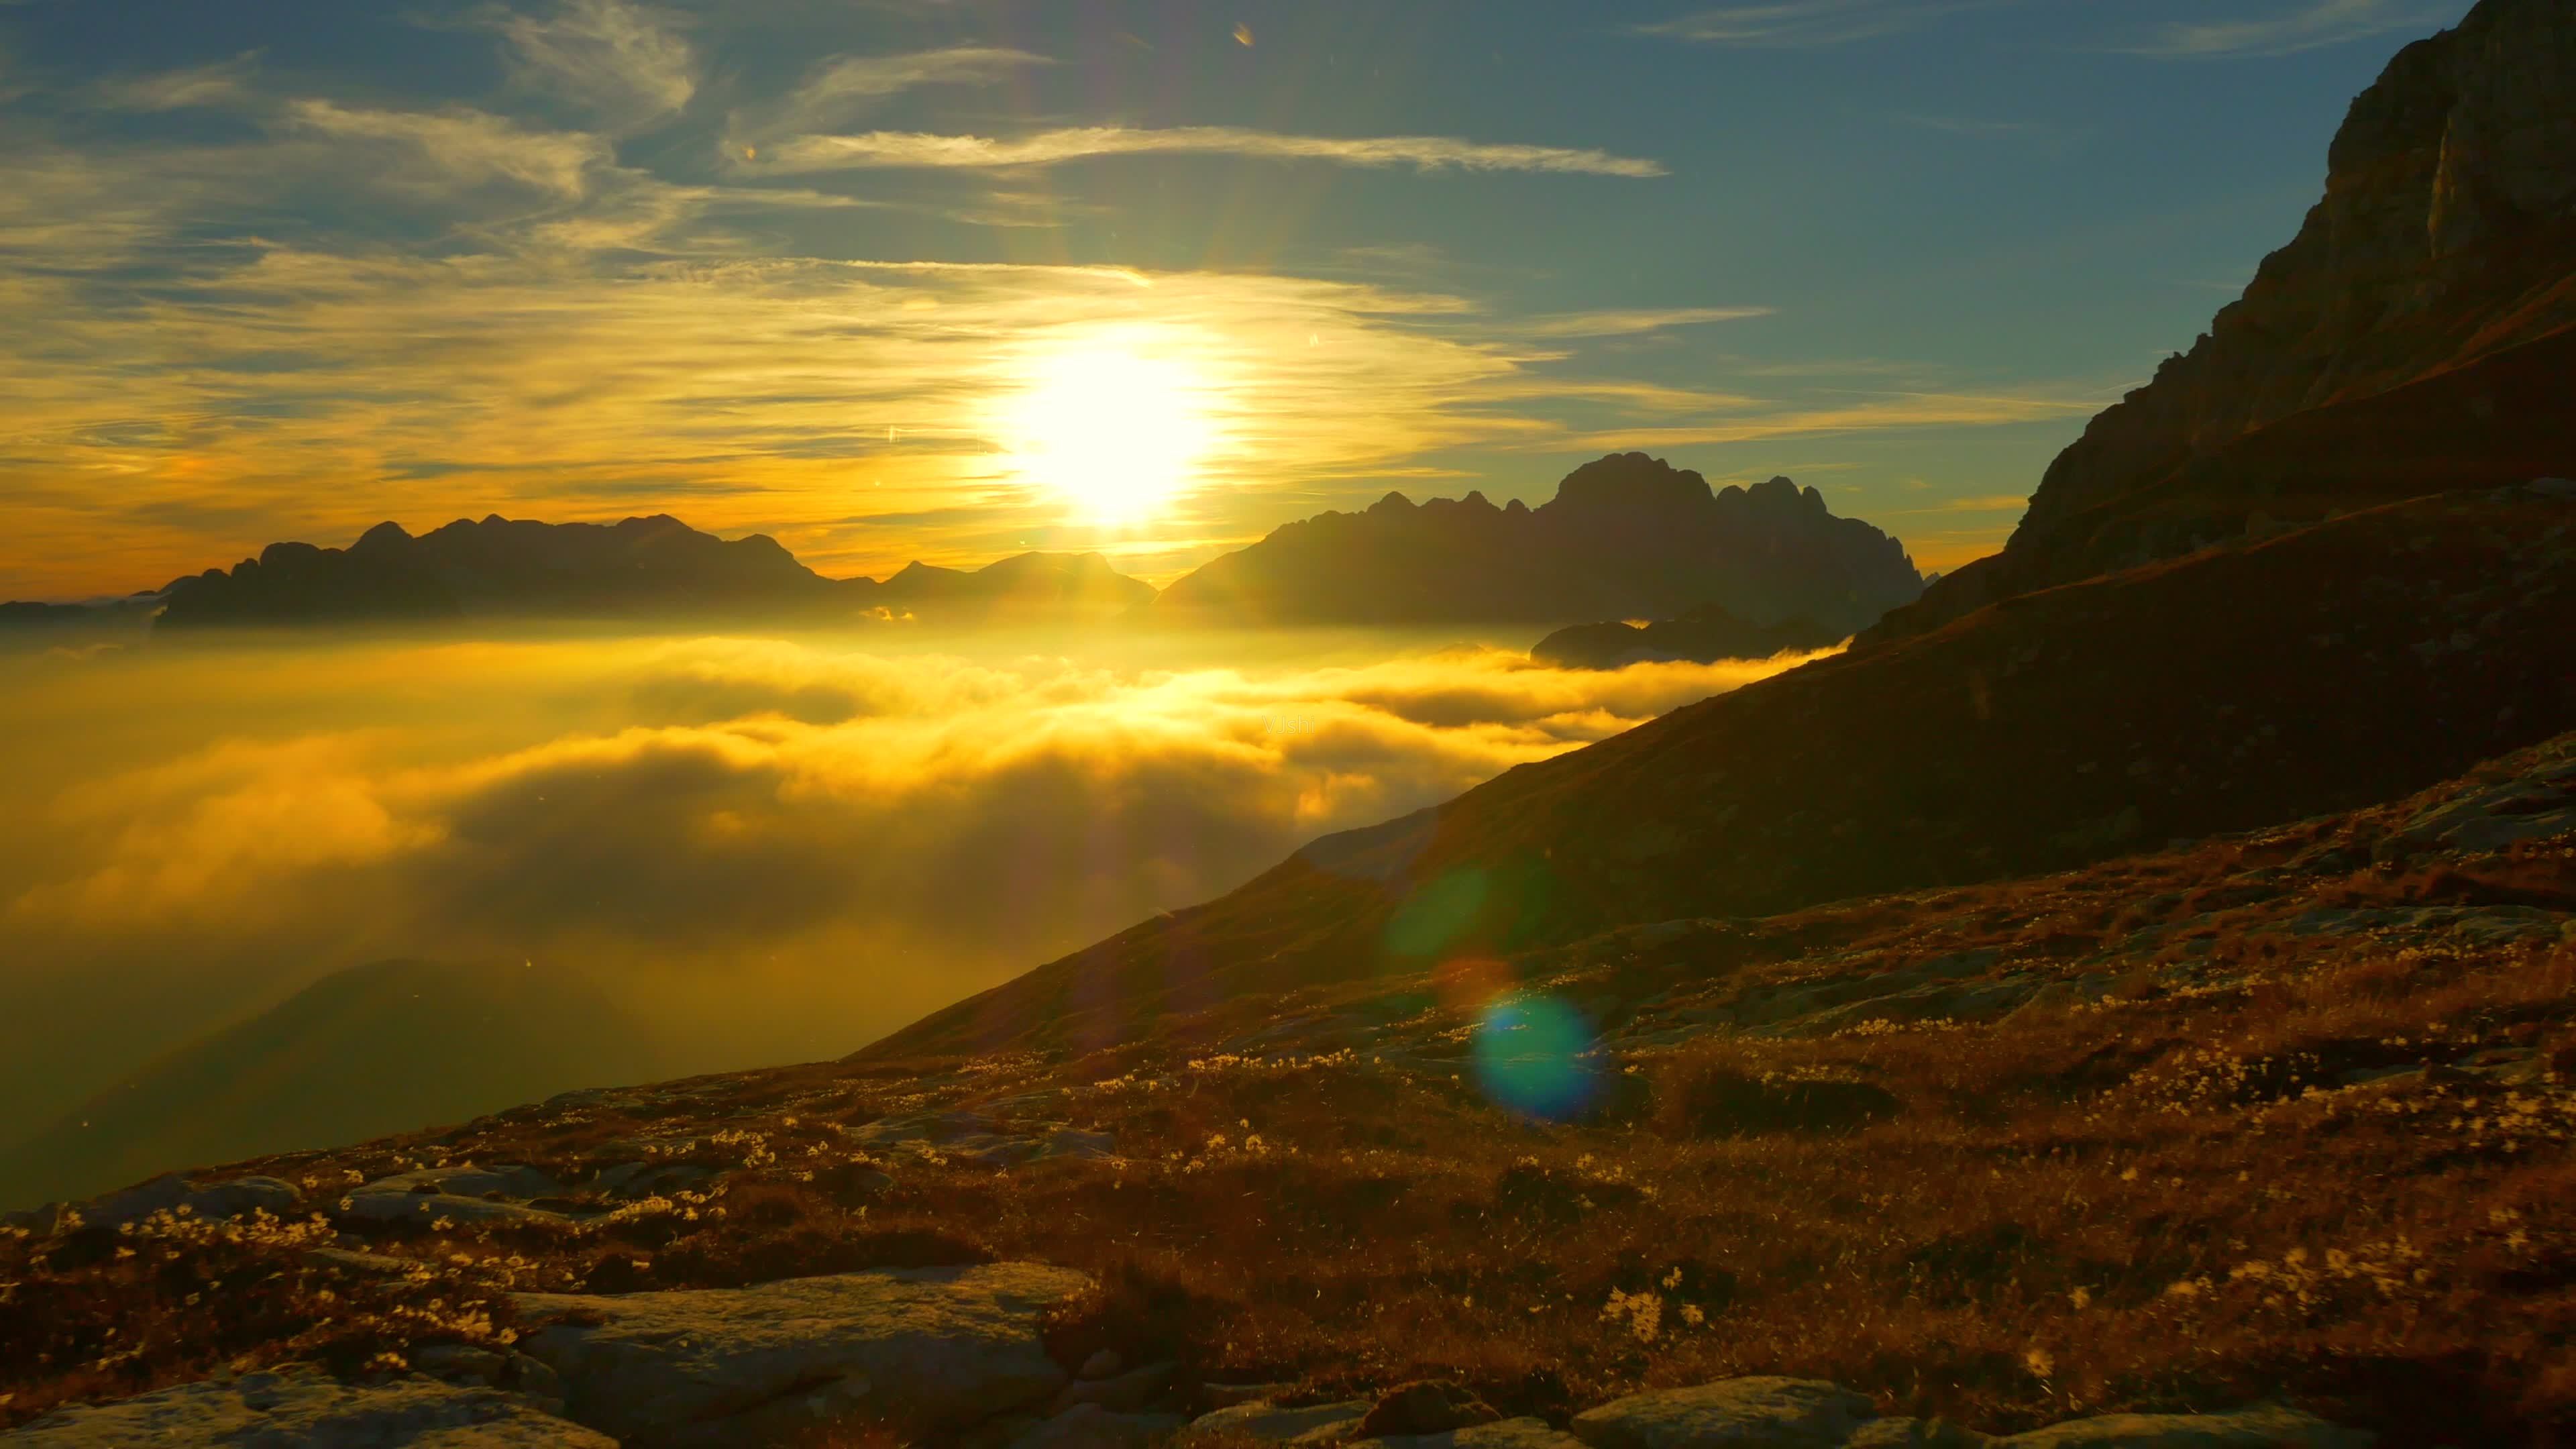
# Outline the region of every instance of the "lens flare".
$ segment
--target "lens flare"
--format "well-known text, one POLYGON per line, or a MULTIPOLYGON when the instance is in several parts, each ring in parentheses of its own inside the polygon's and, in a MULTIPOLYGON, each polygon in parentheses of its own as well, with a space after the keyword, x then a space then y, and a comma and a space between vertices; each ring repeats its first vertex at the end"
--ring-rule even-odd
POLYGON ((1480 1085, 1491 1100, 1521 1115, 1548 1120, 1566 1120, 1580 1115, 1591 1104, 1599 1085, 1595 1066, 1584 1059, 1595 1043, 1589 1022, 1574 1008, 1542 994, 1518 994, 1499 999, 1484 1011, 1473 1036, 1473 1057, 1480 1085))

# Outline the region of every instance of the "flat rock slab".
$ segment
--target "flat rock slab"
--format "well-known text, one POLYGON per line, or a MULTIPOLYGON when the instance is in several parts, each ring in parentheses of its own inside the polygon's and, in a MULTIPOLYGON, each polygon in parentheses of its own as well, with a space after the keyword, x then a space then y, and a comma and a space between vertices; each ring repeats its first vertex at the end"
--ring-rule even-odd
POLYGON ((1385 1437, 1368 1442, 1390 1449, 1583 1449, 1582 1441, 1535 1418, 1512 1418, 1434 1434, 1385 1437))
POLYGON ((410 1379, 377 1384, 345 1384, 314 1368, 298 1368, 186 1385, 111 1403, 62 1409, 0 1435, 8 1449, 137 1449, 145 1445, 237 1446, 241 1449, 618 1449, 614 1439, 552 1415, 518 1395, 410 1379))
POLYGON ((1183 1441, 1219 1434, 1248 1437, 1265 1443, 1296 1444, 1338 1443, 1345 1439, 1374 1406, 1371 1400, 1353 1400, 1284 1409, 1268 1401, 1255 1401, 1221 1409, 1192 1420, 1184 1434, 1183 1441))
POLYGON ((1634 1394, 1576 1415, 1570 1426, 1574 1435, 1595 1449, 1841 1449, 1861 1426, 1876 1416, 1873 1402, 1865 1396, 1825 1381, 1763 1376, 1724 1380, 1696 1387, 1634 1394))
POLYGON ((861 1413, 928 1433, 949 1433, 1050 1398, 1070 1378, 1041 1347, 1037 1321, 1043 1309, 1088 1290, 1092 1280, 1073 1270, 1043 1264, 1007 1263, 969 1267, 883 1270, 773 1282, 734 1290, 679 1290, 616 1296, 516 1294, 520 1314, 529 1321, 570 1320, 525 1335, 519 1348, 558 1372, 570 1417, 614 1434, 634 1449, 767 1443, 825 1419, 861 1413))
POLYGON ((1993 1441, 1997 1449, 2369 1449, 2377 1437, 2369 1432, 2340 1427, 2306 1413, 2278 1406, 2255 1406, 2234 1413, 2198 1415, 2116 1415, 2070 1421, 1993 1441))
POLYGON ((512 1202, 435 1192, 421 1192, 408 1189, 381 1189, 370 1186, 359 1188, 338 1201, 331 1216, 344 1223, 436 1222, 442 1218, 459 1225, 501 1222, 567 1222, 572 1220, 561 1214, 512 1202))

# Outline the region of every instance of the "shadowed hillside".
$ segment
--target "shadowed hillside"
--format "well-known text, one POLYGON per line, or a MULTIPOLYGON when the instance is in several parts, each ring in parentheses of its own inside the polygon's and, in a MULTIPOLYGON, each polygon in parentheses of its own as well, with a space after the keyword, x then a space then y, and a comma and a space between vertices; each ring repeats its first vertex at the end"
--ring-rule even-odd
POLYGON ((117 1185, 177 1164, 342 1141, 444 1122, 574 1087, 644 1079, 670 1070, 672 1059, 646 1028, 585 979, 519 965, 456 965, 390 960, 337 972, 246 1021, 216 1030, 147 1064, 31 1139, 0 1154, 0 1207, 13 1208, 117 1185))
POLYGON ((2075 865, 2155 844, 2350 807, 2419 787, 2494 754, 2576 726, 2576 631, 2565 626, 2576 583, 2576 500, 2524 489, 2398 504, 2008 601, 1933 633, 1829 658, 1696 705, 1584 750, 1516 769, 1430 813, 1316 844, 1228 897, 1145 924, 925 1020, 872 1051, 987 1050, 1037 1042, 1110 1043, 1156 1016, 1248 992, 1417 968, 1436 955, 1569 939, 1619 922, 1774 912, 1867 892, 1949 885, 2075 865))

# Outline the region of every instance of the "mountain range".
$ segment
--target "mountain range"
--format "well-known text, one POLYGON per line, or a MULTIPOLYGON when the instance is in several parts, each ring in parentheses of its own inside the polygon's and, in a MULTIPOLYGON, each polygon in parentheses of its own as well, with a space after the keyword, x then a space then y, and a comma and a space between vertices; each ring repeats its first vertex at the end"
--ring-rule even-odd
POLYGON ((1713 491, 1702 475, 1632 451, 1587 463, 1563 479, 1553 500, 1533 510, 1516 500, 1498 509, 1479 493, 1418 504, 1395 492, 1360 513, 1329 512, 1279 528, 1259 543, 1211 562, 1165 589, 1153 606, 1158 620, 1262 625, 1373 624, 1510 621, 1562 624, 1609 618, 1666 618, 1712 603, 1760 625, 1801 616, 1849 633, 1919 595, 1922 580, 1899 542, 1862 521, 1833 516, 1818 493, 1783 478, 1713 491))
MULTIPOLYGON (((1230 627, 1532 622, 1554 625, 1607 617, 1663 617, 1715 605, 1761 625, 1806 617, 1844 636, 1919 595, 1922 581, 1898 542, 1862 521, 1832 516, 1819 495, 1784 478, 1714 492, 1701 475, 1633 452, 1604 458, 1570 473, 1547 505, 1495 507, 1479 493, 1416 504, 1394 492, 1361 514, 1330 512, 1280 527, 1255 545, 1213 561, 1162 590, 1116 572, 1101 554, 1024 553, 969 572, 915 562, 884 580, 822 577, 764 534, 725 541, 662 514, 605 525, 504 519, 459 520, 416 537, 390 521, 371 528, 346 550, 282 541, 235 565, 175 579, 158 591, 160 629, 517 617, 586 618, 714 616, 813 622, 901 616, 965 623, 1077 619, 1230 627)), ((100 616, 82 605, 5 604, 0 623, 60 625, 100 616)))

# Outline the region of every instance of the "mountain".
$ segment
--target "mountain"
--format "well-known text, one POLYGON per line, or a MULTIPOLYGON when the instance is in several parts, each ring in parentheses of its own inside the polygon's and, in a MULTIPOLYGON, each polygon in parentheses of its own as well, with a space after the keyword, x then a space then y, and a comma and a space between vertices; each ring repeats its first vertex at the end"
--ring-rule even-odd
POLYGON ((1784 652, 1820 650, 1848 638, 1847 632, 1828 629, 1802 617, 1756 626, 1712 603, 1667 620, 1640 624, 1619 620, 1569 627, 1549 634, 1530 649, 1531 657, 1538 662, 1567 668, 1610 669, 1641 661, 1672 660, 1711 662, 1727 659, 1764 659, 1784 652))
POLYGON ((1392 492, 1362 513, 1329 512, 1281 527, 1250 548, 1214 560, 1164 589, 1152 613, 1163 622, 1236 625, 1379 625, 1454 622, 1531 622, 1558 625, 1609 618, 1666 618, 1709 603, 1763 625, 1803 615, 1848 633, 1918 595, 1921 580, 1898 542, 1860 520, 1835 517, 1812 488, 1803 491, 1786 478, 1713 492, 1703 476, 1637 452, 1596 459, 1565 477, 1551 501, 1533 510, 1517 500, 1497 509, 1480 492, 1418 504, 1392 492))
POLYGON ((2567 401, 2576 370, 2576 111, 2576 13, 2560 0, 2482 0, 2455 29, 2406 47, 2352 106, 2329 150, 2325 193, 2290 244, 2266 258, 2245 291, 2186 352, 2167 360, 2149 384, 2101 414, 2049 468, 2003 553, 1958 570, 1885 625, 1889 635, 1930 629, 1999 598, 2190 550, 2244 531, 2440 490, 2481 490, 2543 476, 2576 477, 2576 410, 2567 401))
POLYGON ((129 1182, 178 1163, 194 1163, 313 1146, 448 1122, 581 1086, 646 1079, 673 1071, 673 1059, 651 1032, 584 978, 520 965, 451 965, 386 960, 336 972, 245 1021, 219 1028, 154 1060, 33 1138, 0 1152, 0 1208, 19 1208, 129 1182))
POLYGON ((1150 604, 1156 592, 1150 584, 1115 572, 1102 554, 1090 553, 1075 555, 1032 552, 1001 560, 976 571, 961 571, 912 562, 875 588, 871 599, 879 607, 910 610, 943 618, 968 618, 987 622, 1116 615, 1150 604))
POLYGON ((1432 960, 1565 940, 1619 923, 1776 912, 1857 894, 1920 889, 2077 866, 2166 840, 2243 829, 2389 798, 2576 725, 2576 637, 2566 607, 2576 592, 2576 501, 2551 489, 2524 488, 2393 504, 2014 599, 1933 632, 1858 648, 1702 702, 1585 749, 1519 767, 1430 812, 1316 843, 1227 897, 1148 922, 924 1020, 883 1044, 890 1053, 1126 1040, 1164 1013, 1244 993, 1421 968, 1432 960))
POLYGON ((882 584, 869 578, 833 579, 815 573, 765 534, 724 541, 663 514, 606 525, 509 520, 493 514, 479 521, 460 520, 415 537, 391 521, 372 527, 345 551, 292 541, 270 544, 256 559, 172 581, 155 627, 177 630, 224 626, 499 617, 583 618, 722 614, 793 620, 855 619, 873 611, 937 619, 1037 618, 1122 611, 1151 599, 1152 587, 1115 573, 1101 555, 1023 554, 971 572, 913 564, 882 584))

